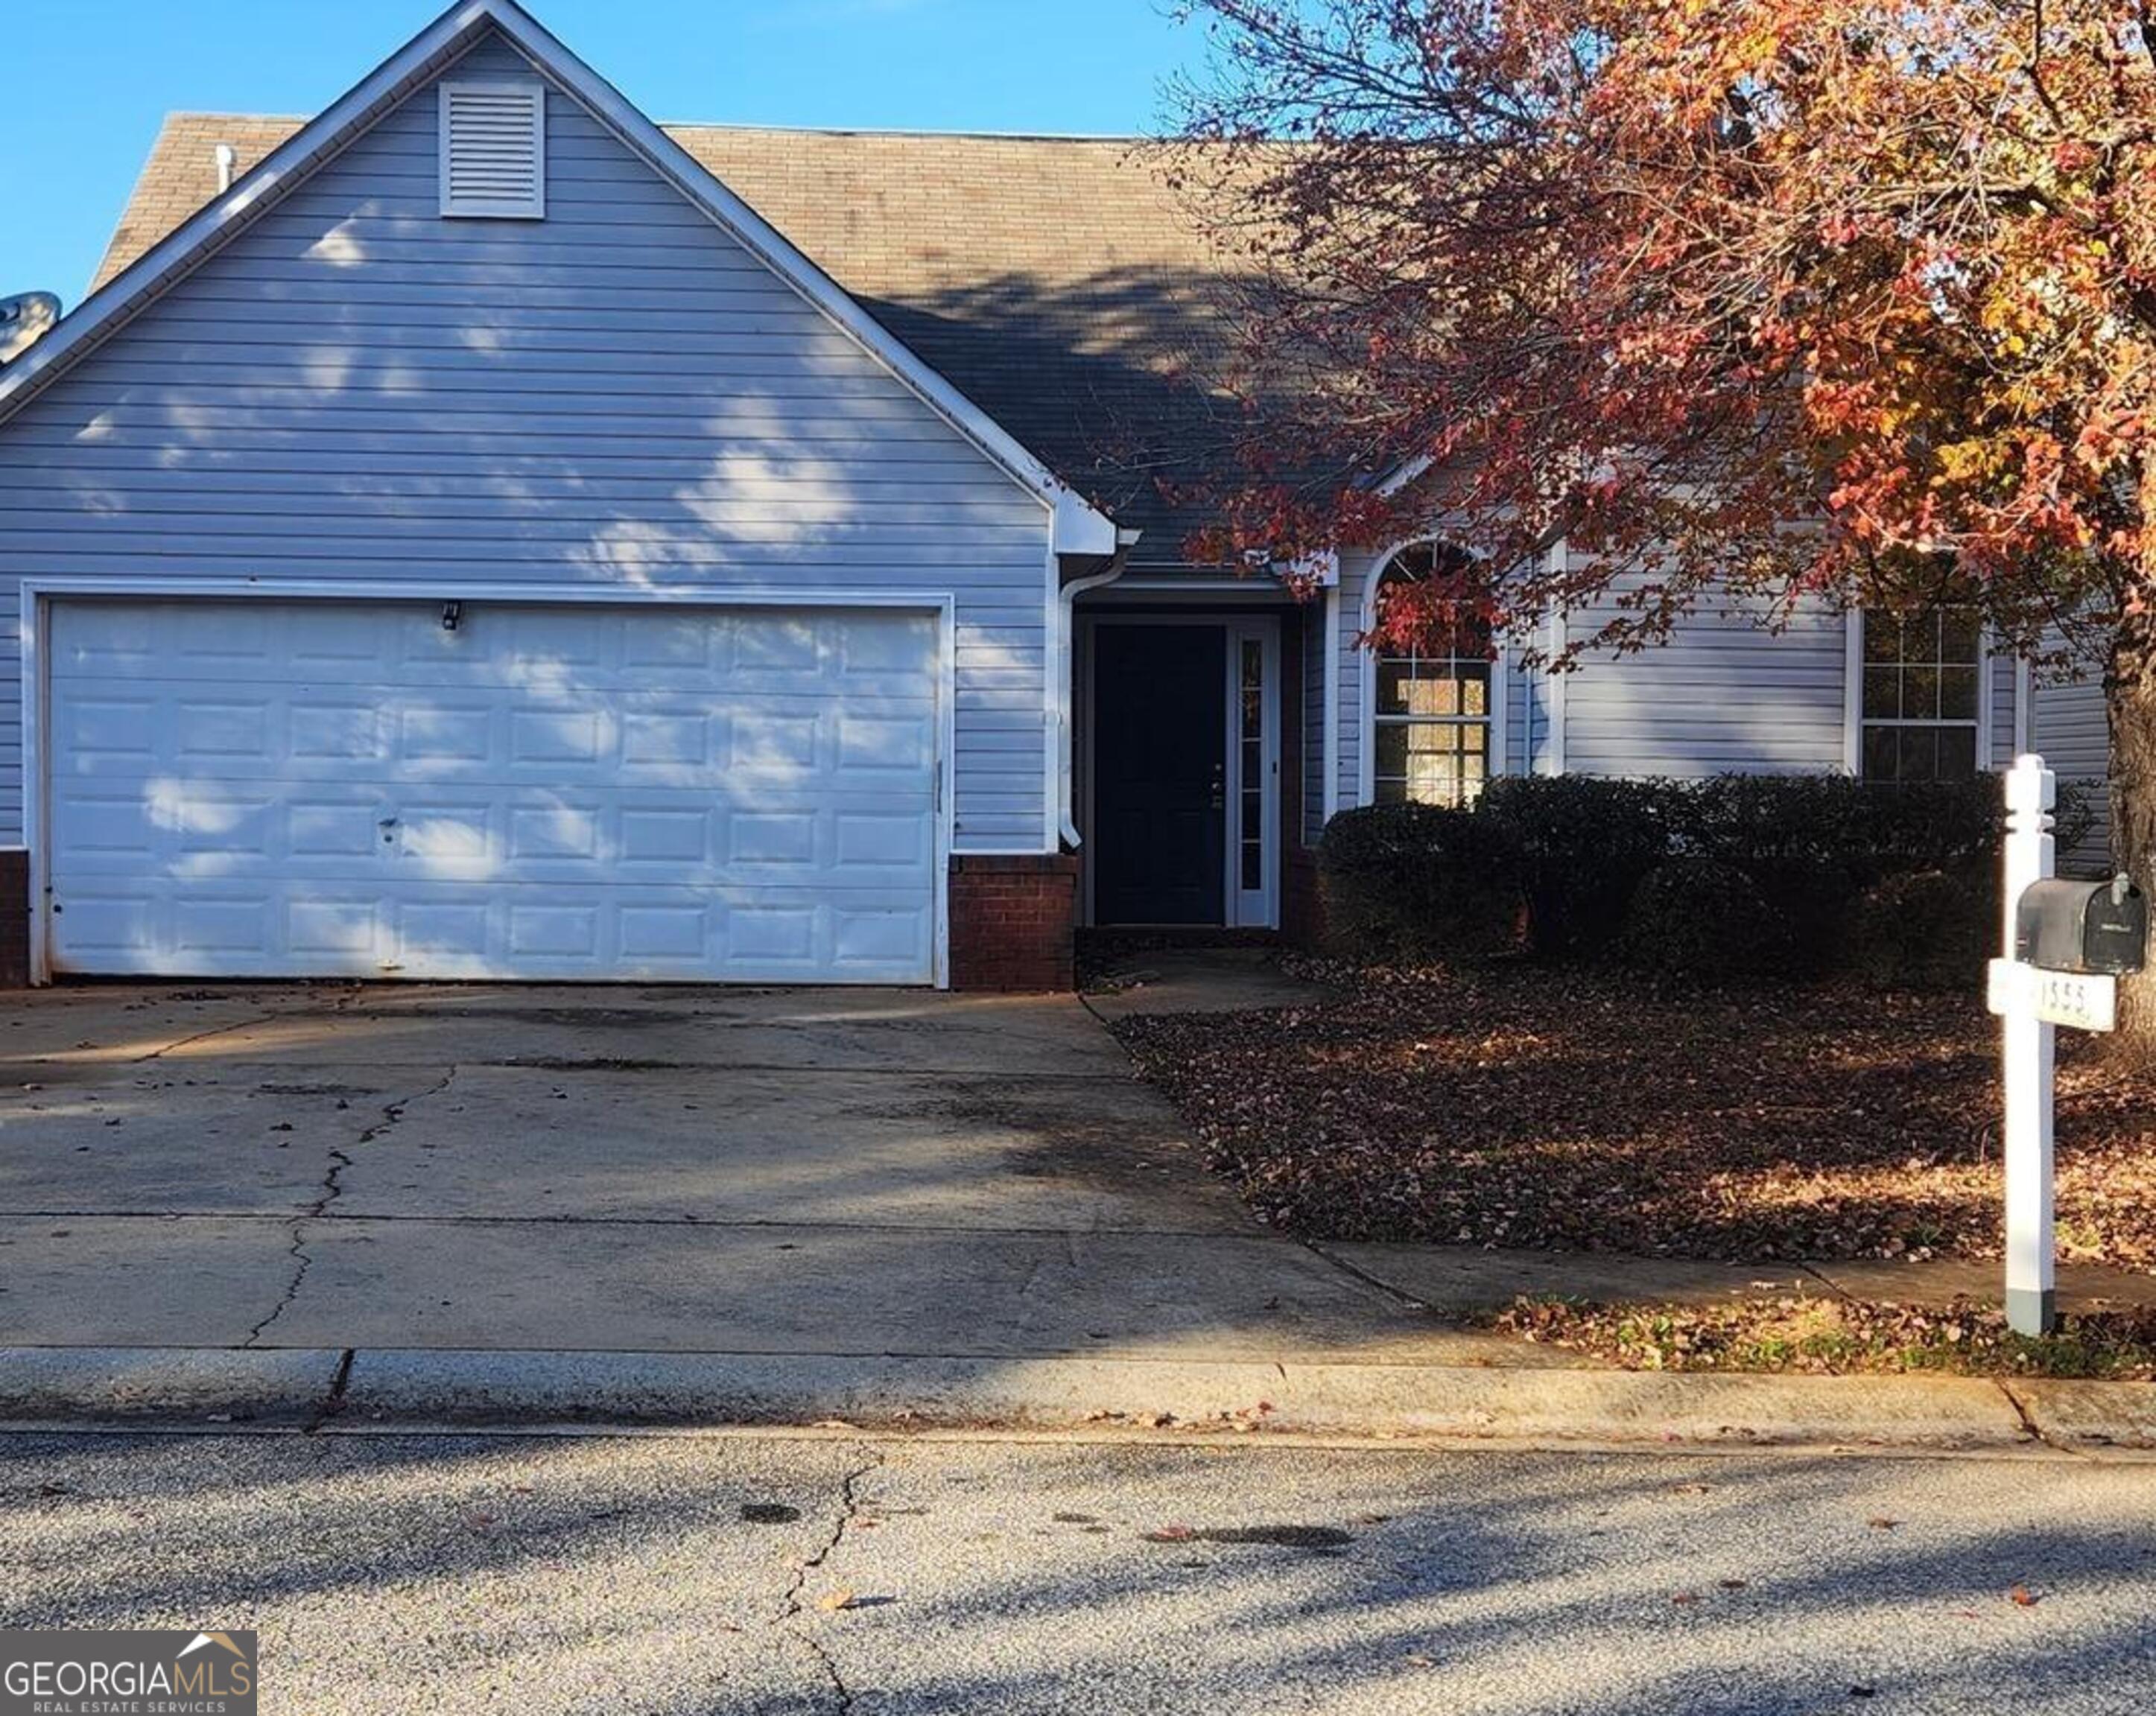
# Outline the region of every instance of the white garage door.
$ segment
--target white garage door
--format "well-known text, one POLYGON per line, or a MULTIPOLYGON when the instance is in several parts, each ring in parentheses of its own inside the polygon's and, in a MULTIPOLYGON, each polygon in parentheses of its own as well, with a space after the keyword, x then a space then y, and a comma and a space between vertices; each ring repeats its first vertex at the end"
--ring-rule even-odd
POLYGON ((733 610, 464 604, 452 631, 439 602, 82 602, 54 606, 48 642, 49 950, 54 971, 115 974, 922 982, 932 980, 936 906, 937 622, 932 615, 862 610, 733 610))

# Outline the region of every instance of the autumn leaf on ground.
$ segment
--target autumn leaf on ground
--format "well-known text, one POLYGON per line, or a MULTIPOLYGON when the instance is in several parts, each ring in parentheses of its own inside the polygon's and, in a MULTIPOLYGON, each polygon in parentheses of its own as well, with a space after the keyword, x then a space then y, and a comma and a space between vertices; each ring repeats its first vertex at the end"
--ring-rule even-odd
MULTIPOLYGON (((1142 1015, 1117 1022, 1114 1033, 1192 1124, 1211 1163, 1270 1225, 1305 1237, 1503 1245, 1784 1263, 1796 1258, 1997 1258, 2000 1246, 1995 1163, 1983 1154, 1999 1114, 1994 1026, 1976 997, 1778 983, 1661 996, 1624 973, 1533 966, 1385 974, 1291 960, 1332 986, 1324 1001, 1301 1009, 1205 1015, 1142 1015), (1600 1147, 1553 1151, 1553 1140, 1594 1140, 1600 1147), (1851 1083, 1862 1087, 1862 1123, 1852 1124, 1851 1083)), ((2076 1234, 2076 1258, 2134 1270, 2156 1264, 2156 1068, 2110 1068, 2087 1046, 2060 1046, 2060 1224, 2076 1234)))
POLYGON ((2035 1606, 2041 1600, 2040 1596, 2025 1585, 2016 1584, 2008 1593, 2010 1598, 2016 1606, 2026 1608, 2035 1606))
POLYGON ((839 1588, 826 1592, 817 1600, 816 1606, 824 1612, 838 1612, 855 1607, 859 1602, 856 1595, 850 1589, 839 1588))

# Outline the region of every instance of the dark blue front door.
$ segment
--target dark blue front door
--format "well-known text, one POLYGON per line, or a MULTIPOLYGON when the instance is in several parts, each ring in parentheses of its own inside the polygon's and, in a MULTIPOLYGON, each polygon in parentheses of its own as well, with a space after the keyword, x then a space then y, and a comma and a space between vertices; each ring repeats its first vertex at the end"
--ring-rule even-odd
POLYGON ((1094 633, 1093 916, 1098 924, 1219 925, 1224 923, 1226 633, 1218 625, 1126 624, 1102 622, 1094 633))

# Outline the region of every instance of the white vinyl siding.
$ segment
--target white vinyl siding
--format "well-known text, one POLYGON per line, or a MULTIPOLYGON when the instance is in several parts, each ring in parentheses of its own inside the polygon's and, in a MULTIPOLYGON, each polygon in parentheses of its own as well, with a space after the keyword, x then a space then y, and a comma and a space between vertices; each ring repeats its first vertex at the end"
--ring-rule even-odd
MULTIPOLYGON (((1697 778, 1732 771, 1784 773, 1835 771, 1843 766, 1844 637, 1839 615, 1808 612, 1779 635, 1764 630, 1743 614, 1702 611, 1686 617, 1667 644, 1627 657, 1589 653, 1563 680, 1563 764, 1565 772, 1697 778)), ((1556 760, 1555 707, 1558 695, 1549 674, 1525 668, 1517 644, 1507 649, 1502 773, 1548 771, 1556 760)), ((1343 804, 1356 802, 1363 772, 1363 674, 1373 667, 1351 622, 1343 627, 1340 653, 1343 710, 1340 732, 1343 804)), ((1348 614, 1360 613, 1373 568, 1369 556, 1343 557, 1343 600, 1348 614)), ((1582 636, 1608 617, 1604 608, 1589 608, 1572 617, 1571 636, 1582 636)))
MULTIPOLYGON (((2062 670, 2035 684, 2032 690, 2031 745, 2061 781, 2074 782, 2087 797, 2093 818, 2086 838, 2058 853, 2061 868, 2071 873, 2094 876, 2111 874, 2113 866, 2109 836, 2110 750, 2107 718, 2100 662, 2082 662, 2080 679, 2061 677, 2062 670)), ((2056 648, 2056 637, 2047 639, 2047 647, 2056 648)))
MULTIPOLYGON (((378 581, 387 593, 449 581, 947 592, 955 602, 955 849, 1039 852, 1045 839, 1044 726, 1049 516, 1045 505, 694 207, 558 86, 547 100, 547 219, 536 222, 445 222, 439 215, 437 102, 425 84, 0 428, 0 844, 23 838, 17 580, 264 577, 378 581)), ((454 78, 531 77, 530 63, 492 37, 449 70, 454 78)))
MULTIPOLYGON (((1698 779, 1724 772, 1830 773, 1845 770, 1852 750, 1846 690, 1849 651, 1846 617, 1821 603, 1805 607, 1778 630, 1758 622, 1762 610, 1734 603, 1726 611, 1704 605, 1681 620, 1668 642, 1627 656, 1589 651, 1563 679, 1561 694, 1550 674, 1527 670, 1511 651, 1505 675, 1505 772, 1549 771, 1558 761, 1558 705, 1562 702, 1562 766, 1566 773, 1698 779)), ((1366 730, 1364 675, 1374 668, 1352 621, 1342 627, 1338 663, 1343 691, 1339 731, 1343 805, 1359 802, 1366 730)), ((2013 753, 2013 663, 2004 654, 1988 653, 1983 692, 1990 766, 2004 766, 2013 753)), ((1343 611, 1361 613, 1373 566, 1370 556, 1343 556, 1343 611)), ((1589 635, 1614 613, 1622 586, 1569 618, 1570 637, 1589 635)))
MULTIPOLYGON (((1840 771, 1844 766, 1845 635, 1841 617, 1820 607, 1799 613, 1779 633, 1767 629, 1754 610, 1702 607, 1680 620, 1667 642, 1624 657, 1603 651, 1587 653, 1565 684, 1565 765, 1568 773, 1697 779, 1724 772, 1795 773, 1840 771)), ((1592 635, 1615 611, 1613 599, 1573 617, 1571 636, 1592 635)))

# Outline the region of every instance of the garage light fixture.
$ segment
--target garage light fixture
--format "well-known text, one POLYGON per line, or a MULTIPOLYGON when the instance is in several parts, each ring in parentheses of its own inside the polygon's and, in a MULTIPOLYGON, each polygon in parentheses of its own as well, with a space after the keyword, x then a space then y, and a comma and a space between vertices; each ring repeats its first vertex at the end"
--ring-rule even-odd
POLYGON ((461 604, 459 601, 451 600, 444 602, 441 613, 441 627, 446 632, 455 633, 459 628, 461 618, 461 604))

